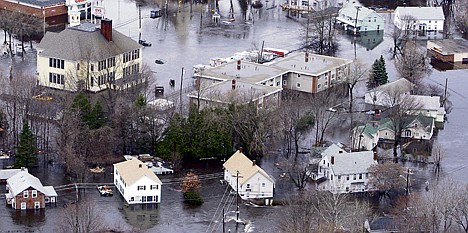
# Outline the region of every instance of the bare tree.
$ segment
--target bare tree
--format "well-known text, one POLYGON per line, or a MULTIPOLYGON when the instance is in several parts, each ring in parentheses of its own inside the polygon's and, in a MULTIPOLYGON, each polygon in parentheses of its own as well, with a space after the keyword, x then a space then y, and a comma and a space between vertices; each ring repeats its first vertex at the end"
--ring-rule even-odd
POLYGON ((304 47, 322 55, 334 55, 337 48, 336 37, 336 29, 334 25, 334 16, 335 12, 330 8, 325 10, 319 11, 309 14, 307 22, 304 26, 304 47))
POLYGON ((380 198, 384 197, 386 196, 390 198, 390 192, 397 192, 405 187, 406 183, 404 179, 404 170, 402 166, 398 164, 394 163, 386 163, 382 164, 372 165, 369 169, 370 178, 369 179, 369 185, 371 189, 375 189, 378 193, 380 198))
POLYGON ((454 20, 456 28, 462 33, 463 37, 468 39, 468 2, 460 0, 456 0, 458 1, 454 1, 455 6, 454 7, 454 20))
POLYGON ((312 114, 314 118, 314 127, 315 145, 320 145, 324 142, 325 134, 329 128, 334 122, 338 116, 338 112, 334 109, 330 109, 339 103, 339 95, 336 90, 332 91, 325 91, 317 94, 310 99, 310 105, 312 110, 312 114))
POLYGON ((68 232, 80 233, 99 232, 103 230, 105 226, 102 221, 103 216, 100 213, 95 204, 89 201, 83 202, 78 202, 73 205, 69 205, 64 209, 60 215, 57 227, 57 232, 70 233, 68 232))
POLYGON ((397 70, 400 76, 407 79, 413 83, 417 84, 417 85, 421 84, 421 80, 430 72, 430 66, 427 59, 426 54, 426 50, 419 47, 414 40, 409 40, 404 43, 404 47, 400 56, 397 55, 395 65, 397 70))
POLYGON ((348 112, 351 113, 353 112, 354 94, 354 88, 360 83, 366 80, 367 80, 368 74, 368 70, 365 68, 363 63, 359 60, 354 60, 354 61, 351 66, 349 75, 347 79, 345 81, 347 85, 348 92, 349 98, 349 107, 348 112))
POLYGON ((296 233, 319 232, 317 233, 334 232, 342 230, 349 232, 363 232, 365 219, 373 218, 368 204, 356 199, 352 199, 348 196, 344 194, 333 194, 329 192, 312 191, 302 193, 287 202, 285 210, 282 214, 284 217, 280 218, 278 225, 279 232, 296 233))

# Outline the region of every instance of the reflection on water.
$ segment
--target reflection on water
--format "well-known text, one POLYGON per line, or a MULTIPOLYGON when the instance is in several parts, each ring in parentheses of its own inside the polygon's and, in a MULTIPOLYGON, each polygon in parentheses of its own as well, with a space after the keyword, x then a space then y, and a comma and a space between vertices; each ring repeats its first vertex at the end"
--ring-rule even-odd
POLYGON ((384 31, 382 30, 380 31, 371 31, 363 32, 357 37, 352 36, 354 35, 346 34, 348 39, 349 38, 352 42, 355 38, 357 44, 361 46, 366 48, 367 51, 372 50, 378 46, 383 40, 384 35, 384 31))
POLYGON ((45 209, 33 210, 29 210, 25 211, 25 210, 20 211, 11 209, 10 214, 11 214, 11 218, 13 221, 15 225, 21 225, 26 226, 32 228, 36 228, 41 226, 44 225, 46 220, 45 209))
POLYGON ((146 230, 151 228, 158 224, 160 216, 159 209, 159 204, 145 204, 141 205, 137 204, 135 205, 125 206, 119 208, 119 212, 124 215, 127 222, 132 226, 141 230, 146 230))

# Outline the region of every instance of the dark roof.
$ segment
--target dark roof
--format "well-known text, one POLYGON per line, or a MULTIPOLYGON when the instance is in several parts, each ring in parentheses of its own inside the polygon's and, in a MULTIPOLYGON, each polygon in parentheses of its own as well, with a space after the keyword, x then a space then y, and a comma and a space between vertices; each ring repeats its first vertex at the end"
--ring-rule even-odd
POLYGON ((58 33, 48 32, 46 34, 37 47, 44 50, 41 52, 41 56, 48 57, 53 57, 62 59, 75 61, 78 60, 85 60, 98 61, 130 51, 141 48, 142 46, 132 39, 115 30, 112 30, 112 41, 107 41, 96 26, 86 23, 87 24, 76 27, 70 27, 58 33))
POLYGON ((384 217, 377 218, 376 220, 372 221, 372 223, 370 225, 371 230, 373 231, 378 230, 383 231, 381 230, 392 231, 396 231, 398 230, 397 226, 393 217, 388 216, 384 216, 384 217))
POLYGON ((65 4, 66 1, 64 0, 19 0, 19 2, 32 5, 39 6, 49 6, 59 4, 65 4))

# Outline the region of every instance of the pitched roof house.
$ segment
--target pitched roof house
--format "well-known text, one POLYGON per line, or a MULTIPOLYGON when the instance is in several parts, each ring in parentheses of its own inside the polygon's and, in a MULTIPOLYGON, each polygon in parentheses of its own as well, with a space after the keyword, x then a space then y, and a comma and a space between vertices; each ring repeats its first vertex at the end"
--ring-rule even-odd
POLYGON ((146 166, 146 164, 135 158, 114 164, 114 184, 128 204, 136 204, 157 203, 161 203, 161 187, 162 183, 155 173, 146 166))
POLYGON ((6 200, 8 205, 11 205, 12 208, 17 210, 36 209, 45 208, 45 204, 50 203, 56 203, 57 194, 52 186, 43 186, 40 180, 24 170, 19 172, 7 179, 7 186, 6 200))
POLYGON ((344 29, 355 32, 379 31, 384 30, 385 18, 375 12, 375 11, 360 5, 355 5, 354 2, 348 2, 340 9, 336 18, 337 22, 343 25, 344 29))
POLYGON ((273 198, 275 184, 275 180, 261 168, 256 164, 255 160, 253 161, 248 158, 238 149, 223 165, 224 169, 225 169, 224 176, 225 181, 231 186, 233 190, 237 191, 243 200, 261 198, 273 198))
POLYGON ((370 190, 370 187, 368 186, 369 176, 368 170, 371 165, 377 164, 376 158, 373 151, 350 152, 350 153, 334 144, 322 152, 322 159, 319 164, 317 179, 325 178, 325 182, 319 184, 317 188, 321 190, 326 190, 335 193, 343 193, 366 192, 370 190))
POLYGON ((445 18, 444 13, 442 7, 402 7, 400 6, 395 9, 394 23, 397 28, 404 30, 410 30, 422 32, 431 31, 444 31, 444 22, 445 18))
POLYGON ((128 88, 141 83, 142 58, 141 54, 142 46, 130 38, 117 31, 112 29, 112 20, 102 18, 100 28, 96 25, 88 23, 84 23, 74 27, 70 27, 58 33, 51 32, 47 32, 37 47, 37 68, 39 85, 62 90, 73 91, 83 89, 96 92, 110 88, 119 90, 128 88))
POLYGON ((401 78, 394 81, 384 84, 373 89, 368 91, 365 95, 365 103, 375 106, 387 106, 391 105, 392 99, 393 98, 392 94, 410 95, 415 85, 406 79, 405 78, 401 78))
POLYGON ((368 124, 364 125, 358 126, 353 129, 353 133, 352 137, 353 141, 352 143, 353 145, 353 149, 364 150, 371 150, 376 147, 379 140, 378 129, 374 127, 370 124, 368 124))

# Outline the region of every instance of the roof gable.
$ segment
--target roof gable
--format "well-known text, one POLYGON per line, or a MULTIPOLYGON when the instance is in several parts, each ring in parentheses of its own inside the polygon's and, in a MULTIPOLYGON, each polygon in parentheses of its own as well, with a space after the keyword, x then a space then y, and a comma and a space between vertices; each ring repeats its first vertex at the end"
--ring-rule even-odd
POLYGON ((163 184, 162 183, 155 173, 149 169, 146 165, 146 164, 135 158, 132 158, 132 159, 118 163, 114 164, 114 168, 118 171, 119 175, 123 178, 128 186, 132 185, 139 180, 144 176, 159 184, 163 184))
POLYGON ((402 7, 400 6, 396 8, 395 12, 399 12, 400 18, 404 17, 406 15, 413 17, 418 20, 444 20, 445 18, 442 7, 402 7))
POLYGON ((243 184, 247 181, 258 172, 274 183, 274 180, 261 168, 252 161, 246 157, 243 153, 238 150, 223 164, 223 167, 227 170, 232 174, 235 175, 238 171, 239 173, 239 184, 243 184))
POLYGON ((22 192, 30 187, 31 187, 43 193, 47 196, 53 196, 53 194, 57 195, 54 189, 50 186, 44 187, 41 182, 38 178, 30 174, 26 171, 21 171, 19 172, 8 179, 7 180, 7 184, 9 185, 11 193, 15 196, 22 192))

